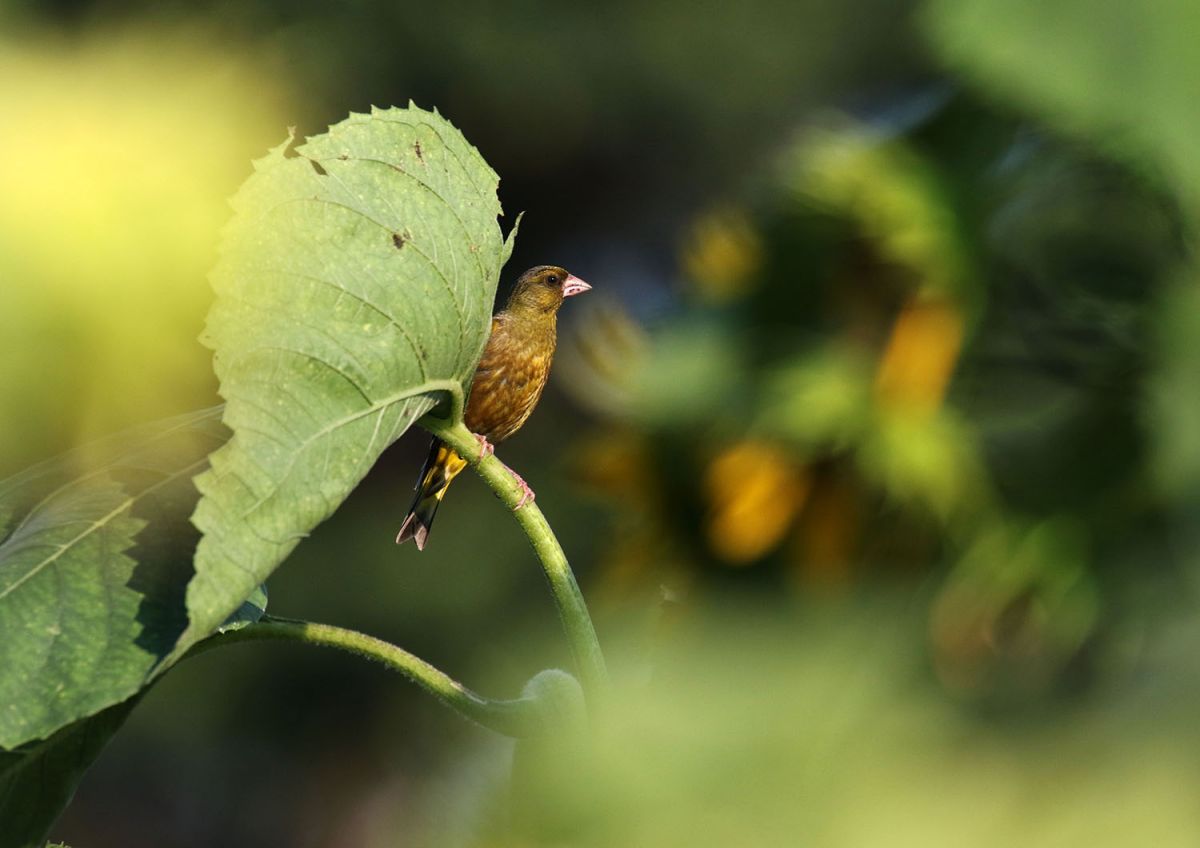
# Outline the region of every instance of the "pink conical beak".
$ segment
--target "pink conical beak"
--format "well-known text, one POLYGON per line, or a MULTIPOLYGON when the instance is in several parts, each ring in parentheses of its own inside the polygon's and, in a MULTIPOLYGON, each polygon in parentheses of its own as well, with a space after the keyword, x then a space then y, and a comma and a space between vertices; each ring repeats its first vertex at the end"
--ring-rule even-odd
POLYGON ((589 284, 573 275, 568 275, 562 285, 562 293, 564 298, 588 291, 592 288, 589 284))

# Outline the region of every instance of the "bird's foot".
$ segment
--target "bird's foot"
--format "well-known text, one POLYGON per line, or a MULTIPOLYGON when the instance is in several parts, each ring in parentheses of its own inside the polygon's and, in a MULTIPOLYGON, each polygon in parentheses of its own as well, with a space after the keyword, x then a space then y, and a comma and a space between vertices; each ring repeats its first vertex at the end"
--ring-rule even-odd
POLYGON ((519 510, 527 504, 535 500, 535 494, 531 488, 521 476, 510 467, 505 465, 506 470, 513 476, 521 488, 522 492, 522 496, 520 500, 514 508, 515 510, 519 510))
POLYGON ((482 434, 472 434, 478 443, 479 443, 480 449, 478 460, 481 461, 489 456, 494 454, 494 447, 482 434))

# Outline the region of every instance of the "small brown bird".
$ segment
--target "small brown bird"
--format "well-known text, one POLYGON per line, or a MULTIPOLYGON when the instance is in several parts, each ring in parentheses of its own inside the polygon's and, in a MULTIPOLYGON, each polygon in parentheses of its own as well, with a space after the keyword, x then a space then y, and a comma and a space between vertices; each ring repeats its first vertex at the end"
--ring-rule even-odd
MULTIPOLYGON (((464 424, 477 436, 485 453, 491 453, 492 447, 513 435, 532 413, 547 381, 556 345, 557 313, 565 298, 590 290, 591 286, 557 266, 536 266, 521 275, 504 309, 493 316, 490 337, 475 373, 464 416, 464 424)), ((435 437, 417 483, 415 499, 395 541, 399 544, 413 538, 419 550, 423 550, 437 509, 452 481, 468 463, 451 448, 435 437)), ((535 496, 526 483, 514 472, 524 491, 518 509, 535 496)))

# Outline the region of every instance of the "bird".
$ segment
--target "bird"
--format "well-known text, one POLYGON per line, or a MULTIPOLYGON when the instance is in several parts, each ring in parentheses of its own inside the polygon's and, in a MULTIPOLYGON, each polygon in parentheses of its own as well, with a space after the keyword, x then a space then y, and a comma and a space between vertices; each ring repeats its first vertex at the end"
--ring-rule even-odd
MULTIPOLYGON (((558 311, 566 298, 591 290, 590 285, 559 266, 543 265, 530 268, 519 277, 504 308, 493 316, 489 339, 474 374, 464 414, 464 423, 480 443, 482 457, 494 452, 494 447, 516 433, 535 409, 548 378, 556 345, 558 311)), ((449 446, 435 436, 415 487, 416 495, 396 538, 397 545, 412 539, 419 550, 424 550, 436 512, 454 478, 464 469, 468 462, 449 446)), ((518 510, 534 498, 534 493, 521 477, 510 470, 522 489, 518 510)))

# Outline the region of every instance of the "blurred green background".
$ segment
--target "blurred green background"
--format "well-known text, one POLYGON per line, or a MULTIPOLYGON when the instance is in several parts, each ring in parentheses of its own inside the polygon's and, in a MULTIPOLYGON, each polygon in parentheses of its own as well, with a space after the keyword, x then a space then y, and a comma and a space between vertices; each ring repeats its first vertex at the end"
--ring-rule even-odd
MULTIPOLYGON (((1200 191, 1200 116, 1191 87, 1200 75, 1200 11, 1189 1, 1035 3, 1031 0, 619 2, 599 8, 544 2, 21 2, 0 7, 0 477, 110 431, 218 401, 207 354, 196 341, 210 297, 206 279, 231 192, 290 125, 311 135, 350 112, 413 101, 449 116, 500 174, 505 210, 527 212, 504 284, 530 264, 562 263, 596 288, 564 309, 556 371, 537 415, 500 454, 530 481, 578 572, 607 650, 619 693, 586 773, 524 772, 511 815, 503 813, 510 746, 444 712, 404 683, 354 659, 286 646, 242 645, 189 661, 154 688, 84 782, 54 835, 79 848, 144 846, 705 845, 1194 845, 1200 837, 1196 578, 1200 557, 1200 292, 1192 244, 1200 191)), ((548 592, 519 530, 476 480, 456 485, 425 554, 391 543, 427 443, 412 432, 271 580, 271 611, 359 628, 407 647, 490 696, 513 696, 537 669, 568 663, 548 592)))

